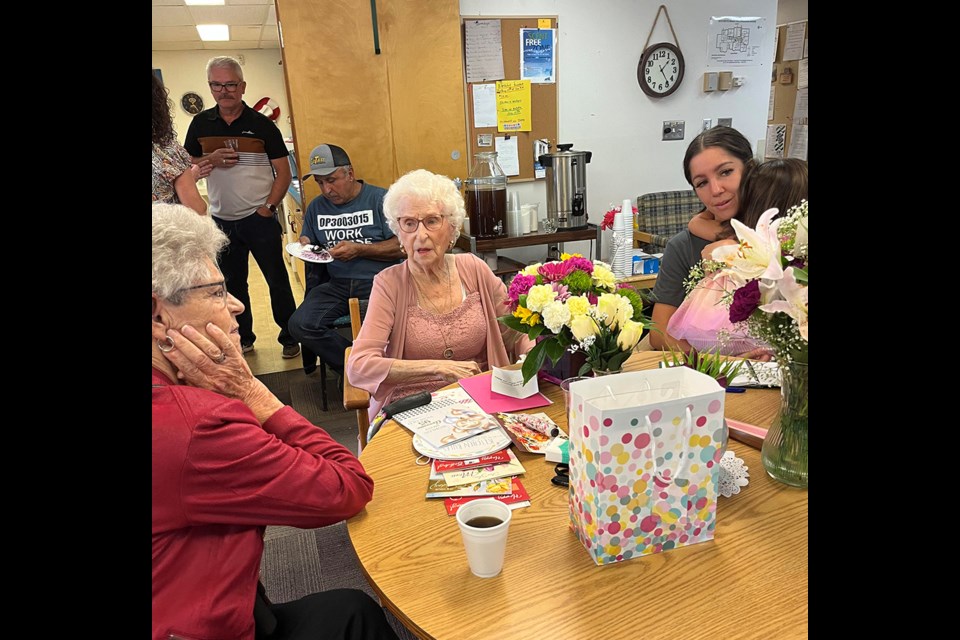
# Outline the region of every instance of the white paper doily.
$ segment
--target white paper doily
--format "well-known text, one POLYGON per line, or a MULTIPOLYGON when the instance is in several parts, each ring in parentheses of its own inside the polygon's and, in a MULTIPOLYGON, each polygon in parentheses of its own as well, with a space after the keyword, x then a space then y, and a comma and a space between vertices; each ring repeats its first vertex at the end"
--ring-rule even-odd
POLYGON ((729 450, 725 452, 720 461, 719 488, 719 493, 725 497, 729 497, 740 492, 740 488, 747 485, 749 475, 742 459, 737 458, 733 452, 729 450))

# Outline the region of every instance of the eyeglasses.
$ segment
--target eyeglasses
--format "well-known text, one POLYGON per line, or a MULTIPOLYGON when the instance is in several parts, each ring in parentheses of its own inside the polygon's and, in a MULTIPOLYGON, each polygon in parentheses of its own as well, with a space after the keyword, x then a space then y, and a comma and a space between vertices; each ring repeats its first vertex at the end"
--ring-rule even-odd
POLYGON ((216 287, 219 288, 211 294, 211 297, 225 306, 227 301, 227 292, 225 286, 225 281, 223 280, 217 282, 197 285, 183 288, 176 291, 173 295, 193 290, 207 288, 216 287))
POLYGON ((240 83, 238 82, 218 83, 220 82, 208 82, 209 87, 213 91, 219 92, 225 89, 229 92, 236 91, 240 83))
POLYGON ((444 220, 444 216, 440 215, 431 215, 421 219, 410 217, 403 217, 398 219, 398 223, 401 229, 406 232, 415 232, 421 223, 427 230, 432 231, 440 228, 444 220))

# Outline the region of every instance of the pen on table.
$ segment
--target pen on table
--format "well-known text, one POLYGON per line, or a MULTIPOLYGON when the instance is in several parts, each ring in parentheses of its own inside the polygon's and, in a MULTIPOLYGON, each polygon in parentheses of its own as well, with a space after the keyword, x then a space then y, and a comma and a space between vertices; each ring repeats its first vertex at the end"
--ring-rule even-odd
POLYGON ((743 387, 732 387, 728 386, 727 388, 726 386, 726 392, 729 393, 744 393, 747 389, 743 387))

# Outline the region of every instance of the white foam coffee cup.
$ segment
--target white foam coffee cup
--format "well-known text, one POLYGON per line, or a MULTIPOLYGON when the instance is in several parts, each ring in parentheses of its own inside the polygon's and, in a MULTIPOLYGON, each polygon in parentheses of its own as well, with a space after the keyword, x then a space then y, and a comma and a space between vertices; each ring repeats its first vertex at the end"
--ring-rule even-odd
POLYGON ((456 515, 471 572, 482 579, 496 576, 501 572, 504 558, 508 531, 512 513, 508 506, 492 498, 485 498, 467 502, 457 510, 456 515), (500 522, 493 526, 471 526, 470 522, 482 524, 485 518, 489 524, 492 518, 500 522))

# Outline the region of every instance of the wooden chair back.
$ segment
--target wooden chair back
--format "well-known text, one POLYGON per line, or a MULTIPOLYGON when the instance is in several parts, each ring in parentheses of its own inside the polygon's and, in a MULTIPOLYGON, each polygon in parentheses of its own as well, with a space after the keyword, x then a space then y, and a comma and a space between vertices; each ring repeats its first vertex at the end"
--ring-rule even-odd
MULTIPOLYGON (((369 427, 369 420, 368 411, 370 398, 369 393, 350 384, 345 372, 343 383, 343 403, 345 410, 355 410, 358 429, 359 443, 358 454, 367 443, 367 434, 369 427)), ((349 298, 349 312, 351 323, 351 328, 353 340, 357 339, 361 326, 360 302, 358 298, 349 298)), ((345 348, 344 363, 348 362, 352 350, 352 346, 345 348)))

